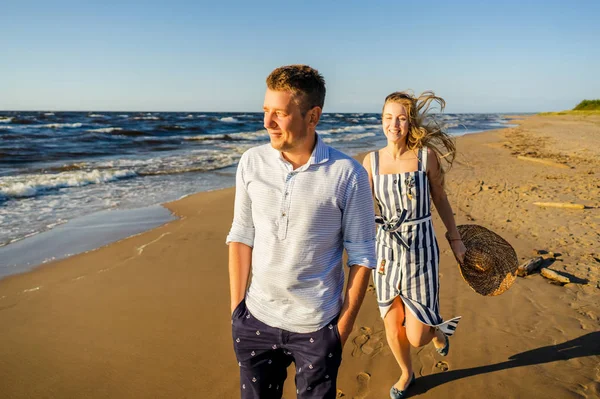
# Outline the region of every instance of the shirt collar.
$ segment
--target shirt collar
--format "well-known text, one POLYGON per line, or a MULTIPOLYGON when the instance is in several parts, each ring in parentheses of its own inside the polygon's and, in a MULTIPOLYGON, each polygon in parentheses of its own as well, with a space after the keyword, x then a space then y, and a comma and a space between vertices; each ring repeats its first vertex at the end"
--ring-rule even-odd
MULTIPOLYGON (((316 143, 314 148, 309 159, 306 164, 299 168, 303 170, 311 165, 316 164, 321 164, 327 162, 329 159, 329 147, 324 143, 319 135, 315 132, 316 139, 316 143)), ((281 152, 271 147, 273 154, 281 160, 287 163, 281 152)))
POLYGON ((307 164, 309 165, 314 164, 320 164, 325 162, 329 160, 329 147, 324 143, 319 135, 315 133, 316 137, 316 143, 315 147, 307 164))

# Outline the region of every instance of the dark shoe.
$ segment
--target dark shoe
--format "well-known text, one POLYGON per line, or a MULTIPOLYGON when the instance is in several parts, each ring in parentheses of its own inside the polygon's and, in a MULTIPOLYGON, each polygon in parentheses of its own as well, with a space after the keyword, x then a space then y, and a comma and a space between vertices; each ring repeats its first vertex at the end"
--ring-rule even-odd
POLYGON ((393 399, 401 399, 405 398, 406 393, 411 385, 414 383, 415 379, 415 375, 413 372, 411 379, 408 384, 403 391, 399 390, 393 386, 392 387, 390 391, 390 398, 393 399))
POLYGON ((445 343, 444 347, 440 348, 436 348, 436 351, 442 356, 447 356, 449 352, 449 346, 450 348, 449 339, 445 334, 442 333, 444 337, 445 341, 445 343))

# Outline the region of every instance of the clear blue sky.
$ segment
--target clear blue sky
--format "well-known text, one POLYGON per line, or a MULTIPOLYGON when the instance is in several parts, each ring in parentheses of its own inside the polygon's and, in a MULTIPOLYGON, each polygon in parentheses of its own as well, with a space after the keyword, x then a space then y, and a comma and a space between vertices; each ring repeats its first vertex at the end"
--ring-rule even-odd
POLYGON ((328 92, 324 112, 379 112, 384 98, 389 92, 410 88, 418 92, 430 88, 447 100, 447 112, 529 112, 569 109, 585 98, 600 98, 600 1, 398 1, 290 1, 270 2, 248 1, 99 1, 3 0, 0 4, 0 110, 76 110, 261 111, 265 78, 272 69, 283 64, 306 63, 318 69, 325 76, 328 92))

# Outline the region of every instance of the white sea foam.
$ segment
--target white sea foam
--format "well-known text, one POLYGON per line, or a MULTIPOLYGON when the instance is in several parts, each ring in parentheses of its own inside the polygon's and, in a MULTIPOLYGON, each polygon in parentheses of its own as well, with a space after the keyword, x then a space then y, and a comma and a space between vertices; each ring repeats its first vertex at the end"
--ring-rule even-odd
POLYGON ((10 126, 4 125, 0 125, 0 130, 5 129, 5 130, 12 129, 12 127, 10 126))
POLYGON ((13 119, 13 117, 0 117, 0 123, 8 123, 12 121, 13 119))
POLYGON ((242 132, 235 135, 234 137, 238 136, 244 138, 242 139, 251 140, 257 140, 262 139, 268 137, 268 135, 267 131, 265 129, 253 132, 242 132))
POLYGON ((239 154, 235 153, 225 153, 220 150, 196 149, 184 155, 176 155, 155 157, 144 159, 124 159, 107 161, 96 163, 89 166, 94 168, 101 169, 109 168, 122 170, 125 169, 133 171, 139 176, 175 174, 194 171, 208 171, 225 167, 235 164, 239 158, 239 154))
POLYGON ((46 174, 24 175, 11 176, 4 178, 0 178, 0 196, 7 198, 18 198, 33 197, 42 192, 63 188, 85 186, 91 184, 100 184, 137 175, 134 171, 128 170, 93 170, 91 171, 76 171, 64 172, 56 174, 46 174))
POLYGON ((192 141, 206 141, 227 140, 226 136, 233 140, 259 140, 268 136, 266 130, 259 130, 261 131, 249 132, 243 132, 227 134, 197 135, 199 136, 189 136, 181 137, 185 140, 192 141))
POLYGON ((236 119, 232 117, 224 117, 219 119, 221 122, 232 123, 239 123, 239 120, 236 119))
POLYGON ((342 142, 346 142, 358 140, 363 138, 376 136, 376 134, 372 132, 368 132, 370 133, 356 134, 349 134, 340 136, 328 137, 323 139, 324 142, 330 144, 328 143, 342 142))
POLYGON ((318 133, 322 135, 328 135, 344 133, 359 133, 364 132, 368 130, 373 130, 380 129, 380 125, 359 125, 355 126, 349 126, 341 128, 327 129, 323 130, 319 130, 318 133))
POLYGON ((51 128, 55 129, 64 128, 80 128, 82 125, 82 123, 56 123, 52 124, 48 124, 31 126, 33 128, 51 128))
POLYGON ((93 129, 88 130, 88 132, 103 133, 111 133, 111 132, 123 130, 122 128, 118 127, 109 127, 105 128, 93 129))
POLYGON ((55 114, 51 112, 48 112, 43 114, 46 116, 54 116, 55 114))
POLYGON ((89 114, 88 117, 105 117, 105 115, 101 114, 89 114))
POLYGON ((135 117, 132 119, 139 120, 160 120, 160 118, 156 116, 137 116, 139 117, 135 117))

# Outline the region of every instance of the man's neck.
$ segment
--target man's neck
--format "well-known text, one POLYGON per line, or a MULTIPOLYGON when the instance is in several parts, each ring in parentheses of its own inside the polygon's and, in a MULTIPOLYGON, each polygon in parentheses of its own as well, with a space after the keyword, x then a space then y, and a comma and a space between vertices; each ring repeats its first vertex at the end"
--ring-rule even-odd
POLYGON ((316 138, 316 134, 314 134, 309 138, 308 138, 302 147, 290 152, 282 152, 282 156, 291 164, 294 171, 308 162, 316 145, 317 140, 316 138))

